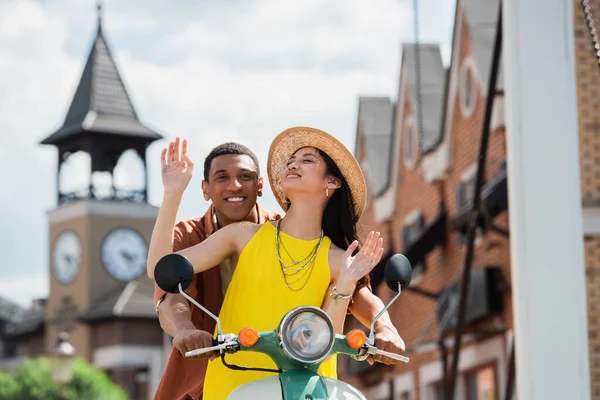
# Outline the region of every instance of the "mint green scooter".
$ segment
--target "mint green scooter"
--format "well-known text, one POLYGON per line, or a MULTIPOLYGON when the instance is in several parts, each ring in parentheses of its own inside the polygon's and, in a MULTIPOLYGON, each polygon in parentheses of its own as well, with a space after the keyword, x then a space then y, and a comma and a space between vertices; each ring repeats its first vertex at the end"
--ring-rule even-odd
POLYGON ((230 368, 238 370, 266 370, 232 365, 226 362, 226 355, 242 351, 260 352, 269 355, 278 368, 269 371, 277 375, 247 383, 237 388, 229 395, 228 400, 262 399, 267 400, 335 400, 366 400, 365 396, 352 386, 341 381, 317 375, 317 371, 322 362, 334 354, 345 354, 363 362, 368 356, 380 354, 402 362, 410 362, 407 357, 379 350, 374 345, 374 323, 399 296, 404 288, 409 285, 412 271, 410 263, 406 257, 400 254, 393 255, 387 262, 385 269, 385 279, 388 287, 397 294, 372 322, 368 338, 362 330, 352 330, 347 335, 336 334, 330 317, 321 309, 311 306, 300 306, 289 311, 274 330, 259 333, 251 327, 242 329, 238 334, 222 334, 220 320, 184 292, 190 284, 194 275, 192 264, 184 257, 177 254, 171 254, 160 259, 155 268, 155 280, 159 287, 170 293, 180 293, 190 301, 217 321, 217 337, 214 341, 214 346, 186 352, 185 357, 191 357, 210 352, 219 351, 223 364, 230 368))

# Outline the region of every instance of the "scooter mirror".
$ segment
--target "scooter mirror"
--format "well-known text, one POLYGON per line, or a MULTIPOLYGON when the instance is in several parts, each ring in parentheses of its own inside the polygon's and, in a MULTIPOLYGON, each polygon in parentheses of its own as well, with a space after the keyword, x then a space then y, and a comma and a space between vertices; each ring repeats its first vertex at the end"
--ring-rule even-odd
POLYGON ((386 283, 390 289, 398 293, 400 289, 404 290, 410 284, 412 272, 412 268, 408 258, 401 254, 396 254, 391 257, 387 261, 384 274, 386 283))
POLYGON ((163 290, 169 293, 179 293, 179 284, 181 284, 183 290, 187 289, 191 283, 194 275, 193 266, 187 258, 181 255, 173 253, 165 256, 160 259, 157 264, 154 271, 154 278, 157 285, 163 290))

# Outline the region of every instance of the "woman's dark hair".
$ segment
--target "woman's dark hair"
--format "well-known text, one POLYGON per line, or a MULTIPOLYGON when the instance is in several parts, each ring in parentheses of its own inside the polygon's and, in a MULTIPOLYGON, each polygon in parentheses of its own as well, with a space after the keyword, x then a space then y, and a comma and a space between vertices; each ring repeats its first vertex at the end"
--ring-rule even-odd
MULTIPOLYGON (((336 189, 330 198, 323 213, 322 224, 324 234, 338 247, 345 251, 354 240, 359 240, 354 219, 355 202, 347 182, 345 178, 333 160, 325 153, 317 148, 319 153, 325 161, 327 175, 331 175, 339 179, 341 184, 340 188, 336 189)), ((368 274, 357 282, 357 289, 370 283, 370 278, 368 274)))

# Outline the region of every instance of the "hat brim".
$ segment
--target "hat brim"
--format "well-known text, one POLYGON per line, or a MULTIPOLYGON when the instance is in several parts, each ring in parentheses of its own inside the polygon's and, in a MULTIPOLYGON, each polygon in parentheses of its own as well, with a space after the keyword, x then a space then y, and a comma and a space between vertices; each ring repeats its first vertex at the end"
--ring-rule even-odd
POLYGON ((341 142, 331 135, 319 129, 307 127, 292 127, 278 134, 273 141, 269 149, 267 165, 267 173, 273 194, 284 211, 287 211, 287 202, 280 183, 281 174, 286 169, 289 158, 298 150, 305 147, 314 147, 324 152, 334 161, 347 183, 354 201, 354 219, 357 223, 364 211, 366 200, 366 185, 363 173, 355 157, 341 142))

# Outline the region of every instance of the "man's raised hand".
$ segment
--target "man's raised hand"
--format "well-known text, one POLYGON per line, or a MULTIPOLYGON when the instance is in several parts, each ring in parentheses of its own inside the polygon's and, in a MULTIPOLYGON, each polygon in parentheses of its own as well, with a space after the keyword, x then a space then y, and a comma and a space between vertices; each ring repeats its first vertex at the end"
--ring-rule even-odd
POLYGON ((161 155, 161 169, 164 192, 171 194, 182 194, 185 190, 191 179, 194 165, 187 155, 187 140, 185 139, 181 142, 179 136, 174 141, 170 142, 168 148, 163 148, 161 155), (181 144, 181 152, 180 149, 180 142, 181 144))

